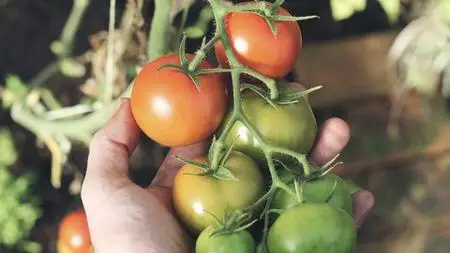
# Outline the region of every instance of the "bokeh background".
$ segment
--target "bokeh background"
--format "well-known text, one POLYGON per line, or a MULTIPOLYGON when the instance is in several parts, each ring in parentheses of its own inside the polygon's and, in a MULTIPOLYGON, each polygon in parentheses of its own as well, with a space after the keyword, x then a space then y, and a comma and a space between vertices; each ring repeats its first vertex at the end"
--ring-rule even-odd
MULTIPOLYGON (((315 14, 321 16, 320 20, 302 22, 304 48, 289 79, 300 82, 306 86, 323 85, 323 89, 309 97, 319 121, 335 115, 344 118, 351 125, 352 139, 340 158, 346 163, 336 170, 344 176, 372 192, 376 199, 375 208, 359 232, 358 252, 413 253, 434 253, 447 252, 450 247, 450 113, 447 99, 450 95, 450 9, 446 0, 287 0, 284 6, 297 16, 315 14)), ((81 207, 79 189, 85 168, 89 137, 99 124, 82 118, 101 109, 95 99, 106 56, 106 35, 109 17, 109 0, 89 1, 70 45, 70 55, 59 52, 53 42, 58 39, 77 0, 0 0, 0 76, 2 108, 0 112, 0 252, 56 252, 57 229, 62 218, 68 213, 81 207), (61 107, 70 107, 78 114, 65 120, 79 124, 81 130, 74 134, 64 132, 61 122, 61 107), (51 122, 58 122, 48 129, 42 127, 51 122), (61 59, 76 59, 61 63, 61 59), (49 114, 48 107, 57 111, 49 114), (22 100, 24 107, 17 106, 22 100)), ((142 11, 143 25, 133 32, 127 50, 118 59, 115 93, 119 94, 135 74, 137 65, 144 63, 142 41, 146 36, 153 11, 153 0, 144 0, 142 11)), ((132 157, 131 164, 137 182, 144 185, 149 183, 167 150, 144 137, 142 144, 132 157)), ((200 37, 212 31, 213 26, 203 1, 196 1, 190 8, 187 23, 191 38, 188 42, 188 50, 193 51, 200 45, 200 37)), ((127 1, 117 0, 116 25, 126 32, 127 1)), ((174 11, 174 24, 179 26, 183 15, 174 11)), ((194 1, 173 0, 180 5, 194 1)))

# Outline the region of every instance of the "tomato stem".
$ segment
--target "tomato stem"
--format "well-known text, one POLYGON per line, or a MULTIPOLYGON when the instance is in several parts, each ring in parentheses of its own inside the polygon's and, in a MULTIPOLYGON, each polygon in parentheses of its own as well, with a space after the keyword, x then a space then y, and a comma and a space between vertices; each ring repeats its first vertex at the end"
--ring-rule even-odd
POLYGON ((206 56, 209 51, 213 48, 215 43, 219 38, 218 36, 215 36, 210 40, 201 48, 197 51, 193 60, 189 63, 188 67, 188 71, 193 72, 197 69, 198 66, 206 56))
POLYGON ((75 0, 72 8, 66 23, 64 27, 59 40, 52 43, 51 48, 54 53, 58 56, 62 58, 70 56, 73 46, 73 40, 88 6, 91 1, 85 0, 75 0))
POLYGON ((170 43, 168 43, 169 39, 169 31, 171 24, 166 20, 170 20, 170 13, 173 1, 174 0, 155 0, 155 8, 151 26, 150 29, 147 50, 147 57, 149 61, 151 61, 167 53, 169 49, 170 43))

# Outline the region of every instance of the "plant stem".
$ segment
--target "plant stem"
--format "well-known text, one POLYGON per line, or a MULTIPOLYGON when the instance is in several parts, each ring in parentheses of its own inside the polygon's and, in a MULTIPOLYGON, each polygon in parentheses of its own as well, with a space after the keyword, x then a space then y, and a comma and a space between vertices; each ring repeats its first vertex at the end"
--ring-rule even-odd
MULTIPOLYGON (((213 158, 211 162, 211 166, 213 170, 216 169, 219 162, 220 153, 223 152, 225 139, 226 139, 234 124, 238 121, 242 122, 247 127, 250 132, 257 140, 260 144, 266 156, 274 185, 287 191, 292 193, 289 187, 280 180, 274 168, 272 157, 272 152, 275 150, 280 150, 285 151, 299 160, 303 164, 304 160, 304 156, 295 152, 268 144, 261 136, 261 135, 245 116, 242 111, 240 87, 240 73, 245 67, 239 62, 232 49, 230 41, 224 27, 224 20, 227 13, 227 7, 221 4, 219 0, 209 0, 214 13, 216 28, 216 37, 221 40, 231 68, 237 71, 232 71, 233 109, 232 115, 228 123, 226 124, 222 133, 217 140, 213 149, 213 158)), ((250 70, 246 70, 245 73, 251 73, 254 75, 265 78, 265 77, 258 73, 250 70)), ((274 84, 272 92, 278 97, 278 89, 274 84)), ((309 173, 309 166, 306 166, 305 173, 309 173)))
POLYGON ((175 51, 179 48, 182 37, 184 32, 183 32, 185 28, 189 12, 190 9, 188 5, 183 11, 181 20, 180 27, 178 30, 173 48, 171 49, 175 51))
POLYGON ((104 82, 103 87, 103 93, 102 100, 107 102, 112 100, 113 96, 113 89, 115 76, 114 71, 114 61, 115 57, 114 56, 115 34, 116 4, 116 0, 110 0, 109 15, 108 37, 107 46, 107 56, 106 61, 104 82))
POLYGON ((219 39, 218 36, 215 36, 205 44, 201 49, 197 51, 193 60, 189 63, 188 70, 190 71, 194 71, 205 57, 206 57, 207 52, 213 48, 216 41, 219 39))
POLYGON ((155 8, 151 26, 150 28, 148 44, 147 49, 147 55, 149 62, 167 53, 169 49, 170 45, 169 40, 169 30, 171 25, 170 18, 170 13, 173 0, 155 0, 155 8))
POLYGON ((88 6, 91 1, 89 0, 74 0, 74 4, 68 19, 62 32, 61 37, 59 41, 59 46, 58 46, 60 50, 57 50, 57 55, 61 57, 67 57, 71 55, 73 44, 73 40, 76 33, 78 29, 85 12, 88 6))
POLYGON ((49 64, 45 67, 30 81, 30 85, 34 87, 40 86, 44 84, 50 77, 59 71, 59 62, 57 61, 49 64))

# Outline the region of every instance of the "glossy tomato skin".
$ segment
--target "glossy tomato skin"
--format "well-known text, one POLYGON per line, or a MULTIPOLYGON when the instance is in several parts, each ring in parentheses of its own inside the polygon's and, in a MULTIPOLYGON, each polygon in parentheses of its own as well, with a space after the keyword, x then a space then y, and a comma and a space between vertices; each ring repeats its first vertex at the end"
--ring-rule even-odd
MULTIPOLYGON (((200 75, 200 93, 188 76, 180 71, 169 69, 157 70, 161 66, 167 64, 180 64, 179 56, 175 54, 170 54, 159 58, 147 64, 140 72, 135 80, 131 95, 131 107, 133 115, 138 125, 147 136, 160 144, 171 147, 178 146, 183 146, 199 142, 210 136, 220 124, 227 110, 227 93, 223 75, 219 73, 200 75)), ((213 67, 208 62, 204 61, 198 67, 202 69, 213 67)), ((187 55, 188 60, 192 60, 195 56, 187 55)))
MULTIPOLYGON (((315 117, 306 97, 300 99, 298 103, 286 105, 280 105, 276 108, 273 107, 257 94, 249 90, 242 91, 242 106, 243 112, 249 120, 256 128, 265 140, 272 144, 293 150, 305 154, 309 153, 314 143, 317 130, 317 125, 315 117)), ((242 123, 238 122, 233 127, 226 140, 226 144, 229 146, 234 142, 233 148, 246 154, 257 161, 261 165, 266 164, 265 157, 256 138, 252 136, 248 130, 242 123)), ((293 88, 290 86, 282 86, 279 91, 285 92, 293 88)), ((231 113, 225 120, 224 126, 231 116, 231 113)))
POLYGON ((229 234, 217 236, 210 236, 213 230, 211 226, 201 232, 196 242, 196 246, 195 251, 197 253, 256 253, 256 244, 251 234, 246 230, 229 234))
POLYGON ((77 210, 70 213, 64 217, 59 226, 58 235, 58 253, 92 253, 92 244, 90 238, 89 230, 87 220, 85 213, 81 210, 77 210))
MULTIPOLYGON (((244 65, 266 76, 273 78, 280 78, 286 76, 291 70, 302 47, 302 34, 298 23, 294 21, 276 21, 277 33, 276 37, 272 32, 265 18, 253 13, 245 12, 235 12, 227 15, 225 19, 225 28, 230 40, 232 48, 239 61, 244 65)), ((224 49, 223 44, 219 41, 215 46, 216 57, 221 65, 225 67, 229 66, 224 49)), ((288 11, 281 7, 277 10, 279 15, 291 15, 288 11)), ((247 4, 248 2, 241 4, 247 4)))
MULTIPOLYGON (((303 196, 307 204, 308 203, 325 203, 328 199, 327 203, 336 208, 344 209, 349 215, 352 215, 352 199, 351 192, 349 192, 345 181, 336 175, 331 173, 330 173, 325 176, 318 179, 307 182, 303 184, 303 196)), ((278 190, 272 202, 272 209, 288 209, 298 204, 298 201, 292 196, 282 190, 278 190)), ((293 190, 295 185, 291 184, 291 186, 293 190)))
POLYGON ((352 217, 344 210, 335 208, 330 205, 321 203, 322 204, 302 204, 291 208, 284 212, 269 229, 267 242, 268 244, 269 252, 278 253, 297 253, 301 252, 328 253, 351 253, 356 243, 356 229, 352 217))
MULTIPOLYGON (((224 180, 209 176, 184 175, 187 173, 192 174, 200 174, 202 170, 185 164, 177 173, 173 187, 173 199, 175 209, 183 222, 193 233, 197 234, 210 225, 215 224, 213 218, 208 212, 213 214, 220 219, 223 217, 226 209, 231 212, 238 209, 242 209, 250 205, 262 195, 264 188, 262 175, 256 163, 249 157, 239 152, 233 152, 225 163, 225 167, 229 169, 238 180, 224 180)), ((195 161, 206 164, 208 159, 205 157, 196 158, 195 161)))

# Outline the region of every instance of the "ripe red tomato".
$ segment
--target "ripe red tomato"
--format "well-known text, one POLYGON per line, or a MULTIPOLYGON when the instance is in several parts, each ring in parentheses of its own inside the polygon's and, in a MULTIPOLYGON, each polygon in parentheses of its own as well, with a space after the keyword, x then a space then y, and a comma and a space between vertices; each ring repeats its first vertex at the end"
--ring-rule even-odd
POLYGON ((63 218, 59 226, 58 237, 58 253, 92 253, 92 244, 90 238, 89 230, 87 220, 85 213, 81 210, 77 210, 70 213, 63 218))
MULTIPOLYGON (((225 28, 230 40, 232 48, 239 61, 244 65, 266 76, 273 78, 280 78, 286 76, 292 68, 302 47, 302 37, 300 28, 297 22, 293 21, 276 21, 277 33, 275 37, 265 18, 253 13, 245 12, 237 12, 228 14, 225 19, 225 28)), ((224 67, 228 67, 228 63, 222 42, 215 43, 215 50, 216 56, 220 64, 224 67)), ((279 15, 291 15, 288 11, 281 7, 277 10, 279 15)), ((248 4, 248 1, 241 4, 248 4)))
MULTIPOLYGON (((177 70, 167 69, 158 70, 160 66, 167 64, 180 64, 179 55, 169 54, 147 64, 140 72, 135 80, 131 96, 131 107, 133 115, 138 125, 147 136, 160 144, 168 146, 184 146, 204 140, 214 132, 221 122, 227 110, 227 95, 226 86, 222 74, 218 73, 199 75, 200 92, 195 86, 192 80, 185 74, 177 70)), ((198 67, 202 69, 212 67, 205 59, 198 67)), ((192 60, 195 55, 187 55, 188 60, 192 60)))
MULTIPOLYGON (((212 214, 222 220, 226 211, 232 212, 236 210, 243 209, 256 201, 263 194, 264 188, 263 177, 260 170, 255 161, 242 153, 233 151, 225 163, 225 167, 239 180, 225 180, 210 176, 205 176, 191 175, 202 173, 201 169, 189 165, 185 165, 178 171, 174 181, 173 190, 173 196, 174 206, 180 218, 183 222, 192 232, 197 234, 209 226, 215 224, 212 214)), ((200 157, 194 160, 200 163, 207 164, 207 157, 200 157)))

